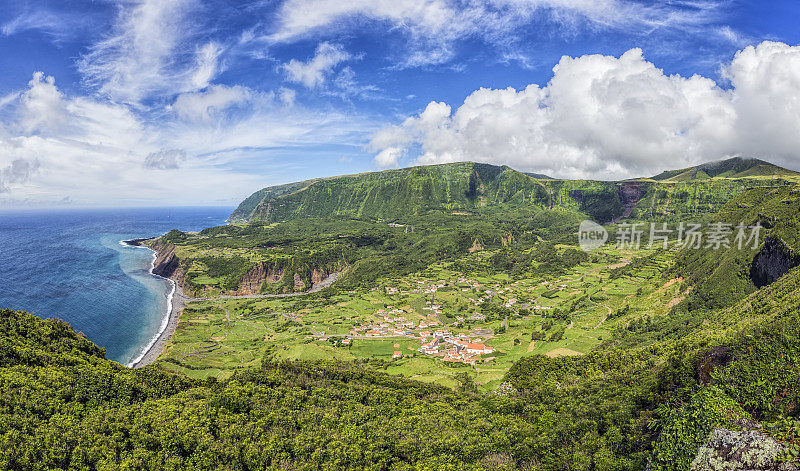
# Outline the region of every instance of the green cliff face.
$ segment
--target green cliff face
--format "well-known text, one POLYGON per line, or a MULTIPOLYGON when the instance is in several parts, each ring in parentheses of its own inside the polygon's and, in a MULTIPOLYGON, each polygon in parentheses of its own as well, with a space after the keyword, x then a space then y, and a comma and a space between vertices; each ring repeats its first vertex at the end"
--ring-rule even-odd
POLYGON ((653 177, 652 180, 678 182, 683 181, 704 180, 714 178, 786 177, 797 177, 798 173, 775 165, 759 159, 750 159, 735 157, 726 160, 711 162, 689 168, 667 171, 653 177))
POLYGON ((242 202, 230 217, 231 222, 279 222, 308 218, 349 218, 399 220, 436 211, 480 213, 518 211, 534 211, 558 208, 578 211, 602 223, 628 218, 644 220, 674 220, 684 217, 710 213, 744 190, 752 187, 786 185, 797 177, 796 173, 759 160, 735 158, 686 169, 665 172, 653 178, 618 182, 546 179, 539 175, 522 173, 510 168, 470 162, 425 166, 312 180, 265 188, 255 193, 242 202))
POLYGON ((320 217, 337 217, 396 219, 411 215, 418 215, 433 210, 458 211, 477 211, 488 208, 520 207, 525 206, 542 207, 547 204, 548 198, 543 186, 534 179, 509 168, 467 162, 411 168, 321 179, 263 189, 246 199, 231 216, 232 221, 251 221, 280 222, 299 218, 320 217))

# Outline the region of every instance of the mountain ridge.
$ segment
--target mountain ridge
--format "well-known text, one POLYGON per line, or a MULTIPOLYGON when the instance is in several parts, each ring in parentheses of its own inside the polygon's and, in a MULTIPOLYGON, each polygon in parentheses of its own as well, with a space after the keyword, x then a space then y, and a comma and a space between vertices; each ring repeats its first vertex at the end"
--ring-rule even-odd
MULTIPOLYGON (((653 177, 614 181, 557 179, 545 175, 520 172, 510 167, 471 162, 464 162, 430 165, 313 179, 263 188, 246 198, 230 216, 229 222, 242 223, 257 221, 270 223, 310 217, 341 217, 372 218, 395 220, 433 210, 464 212, 552 209, 556 206, 579 210, 602 222, 616 221, 631 214, 640 200, 647 199, 657 185, 695 184, 702 182, 713 182, 719 188, 707 190, 716 193, 735 192, 734 185, 725 182, 747 179, 755 186, 763 186, 765 181, 799 177, 798 173, 761 160, 736 157, 683 169, 666 171, 653 177), (633 185, 641 194, 630 194, 633 185)), ((666 195, 667 205, 673 201, 666 195)), ((650 198, 650 204, 659 204, 650 198)))
POLYGON ((711 178, 744 178, 762 176, 795 176, 800 175, 796 172, 773 164, 764 160, 753 158, 734 157, 727 159, 709 162, 687 168, 665 171, 651 178, 657 181, 684 181, 699 180, 711 178))

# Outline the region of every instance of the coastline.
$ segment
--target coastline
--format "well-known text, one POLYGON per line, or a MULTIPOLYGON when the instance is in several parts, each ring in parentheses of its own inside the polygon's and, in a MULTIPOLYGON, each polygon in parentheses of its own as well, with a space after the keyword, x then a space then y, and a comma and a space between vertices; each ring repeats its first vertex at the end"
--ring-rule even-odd
POLYGON ((167 297, 167 312, 163 320, 158 332, 145 347, 142 353, 127 366, 131 368, 141 368, 153 363, 163 351, 167 342, 175 332, 181 314, 188 300, 178 282, 171 278, 167 278, 154 273, 155 267, 155 263, 159 252, 141 243, 149 239, 134 239, 120 242, 126 245, 145 248, 153 252, 153 260, 149 272, 152 275, 167 280, 173 288, 167 297))
POLYGON ((192 298, 185 295, 180 283, 180 272, 176 270, 179 261, 174 254, 174 248, 167 247, 161 247, 156 244, 152 247, 145 243, 151 239, 133 239, 120 241, 124 245, 144 248, 151 251, 153 255, 149 273, 154 276, 168 281, 171 285, 171 291, 167 296, 167 312, 163 319, 158 331, 150 340, 139 355, 132 360, 127 366, 131 368, 141 368, 154 363, 163 351, 167 343, 175 333, 181 315, 188 302, 205 299, 216 299, 277 298, 303 295, 317 292, 329 286, 335 282, 341 272, 333 272, 323 280, 313 285, 307 291, 277 294, 236 295, 222 295, 216 298, 192 298))
POLYGON ((180 316, 188 300, 176 281, 169 279, 174 288, 171 296, 169 312, 163 329, 160 329, 160 333, 154 338, 138 360, 128 365, 132 368, 140 368, 153 363, 163 351, 168 341, 174 333, 177 327, 180 316))

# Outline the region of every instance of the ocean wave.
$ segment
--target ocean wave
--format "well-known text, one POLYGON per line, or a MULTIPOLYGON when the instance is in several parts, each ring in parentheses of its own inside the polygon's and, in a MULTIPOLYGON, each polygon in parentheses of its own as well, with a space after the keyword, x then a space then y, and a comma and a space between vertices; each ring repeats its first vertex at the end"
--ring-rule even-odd
POLYGON ((126 241, 121 241, 121 244, 132 247, 139 247, 152 251, 152 257, 150 265, 149 274, 154 277, 166 280, 170 283, 171 288, 166 297, 166 312, 162 319, 158 330, 136 357, 135 357, 125 366, 132 367, 139 363, 150 350, 166 330, 168 326, 172 314, 173 306, 172 302, 177 288, 176 282, 172 279, 163 277, 154 273, 155 266, 155 262, 157 258, 157 253, 148 247, 138 246, 134 246, 123 243, 126 241))

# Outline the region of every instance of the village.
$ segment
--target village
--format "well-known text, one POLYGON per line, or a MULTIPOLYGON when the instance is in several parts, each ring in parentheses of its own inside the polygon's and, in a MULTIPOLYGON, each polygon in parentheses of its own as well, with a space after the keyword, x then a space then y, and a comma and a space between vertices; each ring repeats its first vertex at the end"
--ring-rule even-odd
MULTIPOLYGON (((382 322, 377 324, 355 327, 351 333, 353 338, 379 338, 402 337, 418 339, 421 343, 418 352, 450 362, 458 362, 473 365, 477 362, 480 356, 490 354, 494 352, 493 348, 484 344, 484 339, 493 337, 493 332, 487 328, 467 333, 452 333, 449 329, 438 328, 441 324, 435 320, 414 322, 401 315, 405 311, 389 306, 390 310, 380 309, 375 312, 376 316, 382 316, 382 322)), ((395 351, 392 358, 401 358, 404 354, 400 351, 395 351)), ((351 341, 348 337, 342 342, 346 345, 351 341)))
POLYGON ((463 372, 473 376, 483 389, 497 386, 514 361, 525 356, 540 354, 552 357, 582 355, 612 336, 612 329, 643 312, 652 312, 652 298, 634 304, 630 301, 637 292, 653 294, 653 299, 663 299, 663 310, 681 296, 682 283, 666 284, 659 279, 660 270, 669 262, 668 256, 659 256, 638 269, 635 275, 612 277, 610 272, 630 260, 629 255, 613 252, 600 261, 579 266, 564 275, 548 277, 513 277, 506 274, 477 271, 467 274, 449 261, 433 265, 420 272, 401 277, 384 279, 360 290, 340 291, 327 299, 288 297, 210 300, 193 312, 193 323, 184 323, 182 329, 194 337, 173 354, 178 362, 211 365, 225 375, 243 363, 256 364, 263 358, 297 360, 323 359, 373 361, 390 373, 450 386, 457 386, 457 375, 463 372))
MULTIPOLYGON (((400 337, 418 340, 421 344, 417 352, 447 362, 453 362, 474 365, 480 361, 492 361, 490 355, 495 352, 494 348, 484 343, 495 335, 491 329, 477 329, 467 332, 454 333, 446 328, 440 317, 444 313, 442 306, 435 302, 436 291, 449 285, 444 279, 430 284, 418 280, 407 289, 390 286, 384 288, 386 295, 398 295, 421 294, 430 295, 422 309, 429 312, 428 316, 416 321, 406 318, 410 313, 400 308, 390 305, 374 311, 375 321, 352 328, 349 335, 341 341, 342 345, 350 345, 353 339, 374 339, 400 337)), ((455 316, 454 324, 458 325, 467 320, 481 322, 486 320, 486 316, 477 311, 467 316, 455 316)), ((465 278, 459 278, 457 282, 460 286, 468 286, 460 289, 465 292, 480 289, 481 284, 465 278)), ((483 297, 469 298, 469 301, 475 308, 488 298, 483 297)), ((404 356, 403 351, 393 351, 393 358, 398 359, 404 356)), ((508 308, 517 301, 512 298, 504 303, 508 308)), ((496 292, 486 291, 491 296, 496 292)))

